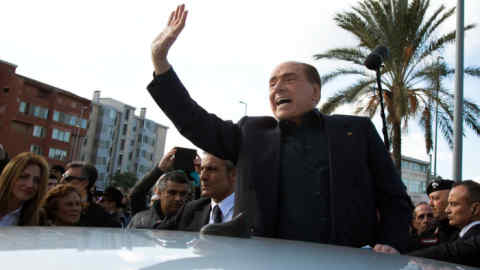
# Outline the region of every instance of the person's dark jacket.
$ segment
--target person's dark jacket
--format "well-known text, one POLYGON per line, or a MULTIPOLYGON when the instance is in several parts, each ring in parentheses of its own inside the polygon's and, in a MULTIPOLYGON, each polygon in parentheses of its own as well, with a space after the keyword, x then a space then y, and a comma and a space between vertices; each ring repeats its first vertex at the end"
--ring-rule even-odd
POLYGON ((129 223, 127 227, 128 228, 152 228, 157 224, 164 221, 165 219, 161 209, 161 204, 160 200, 156 200, 158 201, 155 201, 151 208, 142 211, 135 214, 129 223))
POLYGON ((436 234, 438 238, 440 243, 450 242, 456 238, 459 232, 459 229, 455 227, 450 225, 449 222, 448 218, 445 219, 441 221, 437 222, 436 223, 436 234))
POLYGON ((135 185, 130 193, 130 199, 132 216, 135 216, 137 213, 148 209, 149 202, 147 202, 148 195, 152 188, 160 177, 164 172, 156 166, 147 174, 144 178, 135 185))
MULTIPOLYGON (((0 174, 1 174, 4 168, 8 163, 10 160, 10 159, 7 152, 4 150, 3 149, 4 153, 4 158, 2 159, 0 159, 0 174)), ((1 149, 0 151, 2 151, 1 149)))
POLYGON ((210 214, 211 206, 211 199, 206 197, 205 197, 189 202, 179 209, 179 210, 175 216, 164 222, 155 225, 154 228, 157 229, 170 230, 193 231, 199 231, 205 225, 209 223, 210 214))
POLYGON ((407 251, 410 252, 417 250, 426 248, 439 244, 440 242, 437 235, 435 233, 435 227, 434 227, 430 230, 426 231, 421 234, 419 234, 414 230, 411 235, 409 241, 409 245, 407 251))
POLYGON ((463 237, 449 242, 444 243, 428 248, 415 251, 408 254, 410 256, 422 257, 432 259, 471 266, 480 267, 480 261, 479 257, 480 251, 480 225, 476 225, 469 230, 463 237))
MULTIPOLYGON (((377 244, 388 244, 403 252, 407 248, 409 235, 408 229, 411 218, 412 205, 391 158, 372 123, 368 118, 351 116, 329 116, 320 114, 324 121, 328 145, 330 179, 330 233, 328 243, 358 247, 377 244), (377 219, 377 208, 381 217, 379 223, 377 219)), ((147 88, 158 105, 174 124, 180 133, 200 148, 222 159, 233 161, 237 168, 235 215, 245 211, 253 235, 268 237, 276 237, 279 217, 279 184, 281 137, 279 122, 272 117, 244 117, 236 124, 230 121, 224 121, 200 107, 190 96, 172 69, 156 77, 147 88)))
POLYGON ((95 227, 121 227, 121 225, 113 216, 109 214, 99 205, 93 202, 90 202, 87 208, 82 212, 78 226, 95 227))

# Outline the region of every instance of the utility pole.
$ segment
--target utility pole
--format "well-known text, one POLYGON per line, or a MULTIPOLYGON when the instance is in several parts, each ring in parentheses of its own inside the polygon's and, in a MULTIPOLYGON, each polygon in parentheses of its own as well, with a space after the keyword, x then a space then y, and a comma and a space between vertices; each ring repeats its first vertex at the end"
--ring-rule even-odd
POLYGON ((464 61, 464 0, 457 0, 457 5, 456 9, 457 13, 456 45, 456 60, 455 77, 456 85, 454 119, 454 148, 453 171, 453 180, 459 183, 462 179, 462 165, 463 143, 463 83, 464 61))

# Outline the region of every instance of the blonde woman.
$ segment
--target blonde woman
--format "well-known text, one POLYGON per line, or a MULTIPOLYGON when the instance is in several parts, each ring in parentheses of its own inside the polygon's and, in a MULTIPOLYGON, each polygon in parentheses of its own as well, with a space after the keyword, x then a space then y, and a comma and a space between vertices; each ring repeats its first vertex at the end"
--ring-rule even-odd
POLYGON ((25 226, 34 226, 39 224, 39 212, 40 204, 46 192, 48 177, 48 165, 45 159, 41 156, 29 152, 25 152, 14 157, 5 167, 0 177, 0 226, 10 226, 14 225, 25 226))

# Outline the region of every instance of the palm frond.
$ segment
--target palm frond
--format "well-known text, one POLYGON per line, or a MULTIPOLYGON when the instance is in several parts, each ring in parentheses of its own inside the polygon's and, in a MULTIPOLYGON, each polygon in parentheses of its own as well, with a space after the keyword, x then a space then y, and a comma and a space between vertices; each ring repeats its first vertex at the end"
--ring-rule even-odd
POLYGON ((359 75, 365 77, 369 77, 369 76, 365 71, 365 69, 355 69, 351 68, 349 69, 341 68, 337 69, 337 70, 330 73, 324 74, 326 75, 321 76, 321 81, 323 86, 324 85, 328 83, 328 82, 334 80, 336 77, 344 75, 359 75))
POLYGON ((320 111, 325 114, 331 114, 335 109, 344 104, 350 103, 356 99, 360 94, 368 90, 368 85, 372 84, 376 80, 361 80, 349 87, 344 90, 340 91, 333 96, 328 99, 326 103, 321 106, 320 111))
POLYGON ((316 54, 313 56, 315 60, 326 59, 340 60, 354 63, 358 65, 363 66, 364 61, 368 55, 363 51, 359 49, 355 48, 339 48, 335 49, 332 49, 323 54, 316 54))

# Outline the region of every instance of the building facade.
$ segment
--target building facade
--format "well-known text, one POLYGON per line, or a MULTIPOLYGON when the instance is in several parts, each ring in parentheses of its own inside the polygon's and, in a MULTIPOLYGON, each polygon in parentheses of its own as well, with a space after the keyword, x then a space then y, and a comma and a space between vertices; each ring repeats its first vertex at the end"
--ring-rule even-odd
POLYGON ((410 157, 402 156, 402 180, 406 187, 407 187, 407 191, 412 200, 414 204, 424 201, 428 202, 428 197, 426 194, 426 188, 429 180, 430 170, 430 163, 428 162, 416 159, 410 157))
POLYGON ((78 158, 80 150, 82 138, 86 135, 91 106, 90 100, 83 98, 72 93, 16 73, 16 65, 0 60, 0 143, 4 146, 8 153, 12 157, 22 152, 33 152, 46 157, 50 165, 60 165, 64 166, 67 162, 78 158))
POLYGON ((81 160, 89 162, 95 165, 98 171, 99 175, 97 182, 97 189, 102 190, 109 185, 112 176, 118 173, 130 172, 135 174, 139 180, 152 169, 163 155, 165 146, 167 127, 145 118, 146 114, 146 109, 142 107, 139 117, 135 115, 136 108, 113 99, 100 97, 100 91, 95 91, 92 103, 92 110, 89 128, 82 147, 81 160))

